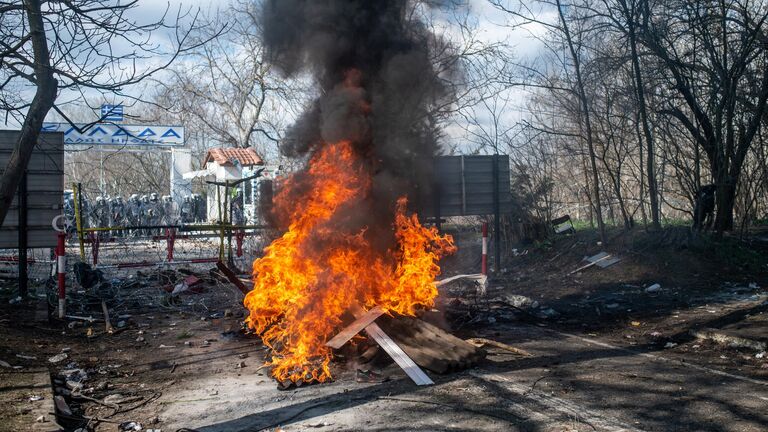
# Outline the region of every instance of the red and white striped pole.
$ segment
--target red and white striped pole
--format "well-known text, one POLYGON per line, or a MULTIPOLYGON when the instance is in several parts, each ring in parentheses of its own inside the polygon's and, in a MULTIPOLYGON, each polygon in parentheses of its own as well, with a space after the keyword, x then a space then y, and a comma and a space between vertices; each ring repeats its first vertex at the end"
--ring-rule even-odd
POLYGON ((65 296, 66 260, 66 252, 65 250, 66 232, 58 232, 58 241, 56 253, 57 257, 58 294, 58 315, 59 319, 63 319, 65 315, 65 296))
POLYGON ((482 250, 481 273, 487 275, 488 264, 487 260, 488 246, 488 225, 486 221, 482 225, 482 250))

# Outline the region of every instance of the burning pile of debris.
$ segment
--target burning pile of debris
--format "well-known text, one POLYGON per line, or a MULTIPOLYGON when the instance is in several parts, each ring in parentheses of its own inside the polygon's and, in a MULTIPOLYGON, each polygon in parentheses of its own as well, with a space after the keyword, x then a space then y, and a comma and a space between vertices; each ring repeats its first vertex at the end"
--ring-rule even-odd
MULTIPOLYGON (((265 255, 253 263, 254 286, 243 301, 250 313, 246 321, 271 349, 272 376, 284 385, 332 380, 330 365, 335 349, 363 330, 420 384, 432 383, 416 365, 438 372, 469 366, 483 356, 483 351, 414 317, 421 311, 432 307, 438 292, 433 280, 440 274, 439 258, 456 251, 452 238, 422 225, 411 209, 419 207, 415 201, 431 188, 430 160, 438 151, 433 110, 452 98, 438 73, 429 48, 437 39, 412 13, 415 6, 406 0, 382 2, 348 1, 268 0, 262 8, 262 36, 272 63, 290 77, 308 71, 314 73, 320 95, 289 130, 282 149, 288 156, 306 156, 307 166, 286 180, 274 199, 274 216, 284 234, 265 249, 265 255), (372 321, 385 312, 378 325, 372 321), (334 338, 345 325, 352 326, 334 338)), ((441 73, 451 73, 451 68, 443 64, 441 73)))

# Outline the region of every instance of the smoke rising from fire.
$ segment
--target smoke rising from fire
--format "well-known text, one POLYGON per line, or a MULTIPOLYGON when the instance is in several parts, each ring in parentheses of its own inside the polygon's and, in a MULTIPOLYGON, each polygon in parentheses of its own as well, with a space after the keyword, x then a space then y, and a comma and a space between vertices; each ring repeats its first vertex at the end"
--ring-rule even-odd
MULTIPOLYGON (((357 218, 357 223, 371 227, 390 225, 397 197, 407 195, 413 205, 431 186, 431 167, 428 160, 438 152, 436 121, 430 113, 449 98, 449 87, 445 86, 434 67, 429 46, 433 46, 436 36, 418 19, 414 3, 404 0, 373 1, 369 0, 340 1, 288 0, 267 0, 262 9, 262 31, 268 59, 288 76, 309 72, 317 82, 320 95, 288 131, 282 145, 284 154, 298 156, 317 151, 321 146, 341 141, 351 141, 361 158, 368 162, 372 178, 371 195, 367 201, 369 218, 382 218, 378 221, 357 218)), ((440 3, 432 1, 428 7, 434 7, 440 3)))
POLYGON ((378 306, 393 314, 415 315, 421 308, 432 307, 438 291, 432 281, 440 274, 439 259, 455 250, 452 238, 420 224, 418 217, 406 208, 430 182, 430 159, 437 150, 434 122, 429 111, 448 94, 433 67, 428 48, 433 37, 424 25, 411 18, 413 10, 406 1, 357 0, 353 1, 266 0, 262 14, 264 41, 270 60, 288 75, 311 72, 317 81, 320 95, 292 127, 283 145, 289 155, 308 155, 305 169, 286 178, 274 198, 274 209, 284 233, 264 249, 264 255, 253 262, 254 287, 243 300, 250 313, 246 321, 271 350, 272 375, 282 383, 330 380, 332 352, 325 344, 349 317, 350 311, 378 306))

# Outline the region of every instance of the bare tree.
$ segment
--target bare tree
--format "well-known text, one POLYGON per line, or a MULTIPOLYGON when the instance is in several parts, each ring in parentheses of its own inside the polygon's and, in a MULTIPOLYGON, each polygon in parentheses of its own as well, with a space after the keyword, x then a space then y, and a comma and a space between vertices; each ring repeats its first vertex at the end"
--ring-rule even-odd
POLYGON ((311 94, 311 90, 300 80, 285 80, 266 59, 260 36, 261 23, 258 14, 258 5, 253 2, 238 0, 202 20, 206 24, 192 33, 192 38, 199 46, 185 54, 184 61, 171 68, 171 79, 156 80, 161 91, 156 100, 162 105, 168 105, 172 112, 184 115, 205 130, 212 142, 235 147, 254 147, 258 153, 275 157, 279 156, 279 145, 283 130, 303 108, 305 101, 311 94), (226 31, 216 37, 216 30, 228 22, 226 31))
POLYGON ((733 0, 715 2, 709 1, 672 1, 653 5, 643 0, 644 16, 639 29, 640 42, 657 57, 664 67, 663 76, 675 93, 659 111, 679 122, 691 135, 708 159, 717 191, 715 228, 720 233, 733 228, 733 213, 737 189, 745 160, 761 126, 768 102, 768 60, 766 27, 767 9, 749 1, 733 0))
POLYGON ((566 75, 573 74, 571 85, 559 86, 547 86, 547 84, 528 82, 522 85, 547 87, 557 93, 565 92, 574 95, 579 103, 580 126, 583 126, 583 133, 579 134, 586 144, 591 176, 591 183, 593 206, 597 221, 601 239, 606 241, 604 221, 602 210, 600 181, 592 127, 592 114, 582 69, 584 41, 580 38, 588 32, 581 28, 575 35, 570 24, 577 22, 583 25, 587 24, 586 20, 574 19, 567 14, 560 0, 541 0, 536 3, 555 10, 558 18, 557 22, 552 22, 540 19, 532 13, 531 9, 521 4, 515 8, 511 7, 501 0, 490 0, 493 5, 512 16, 516 26, 526 25, 533 23, 540 25, 548 29, 549 35, 554 40, 546 41, 545 45, 549 50, 559 51, 559 47, 565 47, 568 53, 567 59, 562 58, 561 63, 566 75))
POLYGON ((122 94, 127 86, 138 83, 167 66, 180 54, 192 48, 188 41, 188 32, 179 32, 178 22, 187 18, 195 28, 196 14, 189 15, 179 10, 173 23, 166 23, 166 13, 158 19, 142 25, 129 16, 137 5, 136 0, 125 3, 118 0, 0 0, 0 107, 8 117, 13 117, 22 124, 18 140, 0 181, 0 224, 4 220, 38 139, 43 121, 52 108, 63 115, 56 102, 63 92, 81 93, 92 91, 122 94), (151 39, 153 32, 164 29, 176 29, 173 45, 169 50, 151 39), (33 92, 32 102, 27 102, 27 95, 33 92), (157 58, 163 59, 158 65, 157 58))

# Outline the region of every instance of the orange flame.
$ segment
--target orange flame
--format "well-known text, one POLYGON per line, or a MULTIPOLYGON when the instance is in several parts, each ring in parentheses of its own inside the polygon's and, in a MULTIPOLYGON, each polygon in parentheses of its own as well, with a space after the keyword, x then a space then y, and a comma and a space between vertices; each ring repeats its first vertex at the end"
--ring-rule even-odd
POLYGON ((246 321, 272 350, 272 375, 280 381, 325 381, 332 378, 330 370, 331 350, 324 345, 340 328, 342 315, 356 304, 368 308, 378 305, 391 312, 412 316, 419 307, 431 307, 437 294, 433 280, 441 272, 437 262, 442 256, 456 251, 451 236, 441 236, 436 229, 421 226, 416 215, 406 215, 406 197, 400 198, 396 204, 393 224, 396 247, 386 251, 377 251, 371 244, 369 231, 364 228, 351 233, 344 229, 344 222, 352 219, 364 208, 371 189, 370 173, 350 142, 345 141, 326 145, 312 157, 306 171, 289 178, 275 199, 276 212, 288 220, 288 230, 266 248, 264 256, 253 263, 254 288, 245 296, 244 303, 251 313, 246 321))

